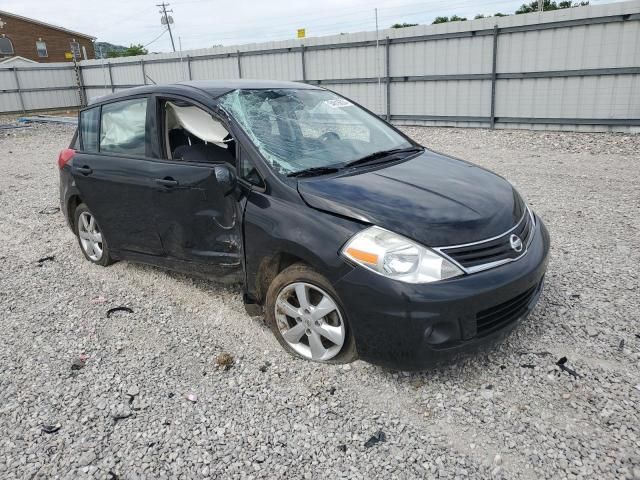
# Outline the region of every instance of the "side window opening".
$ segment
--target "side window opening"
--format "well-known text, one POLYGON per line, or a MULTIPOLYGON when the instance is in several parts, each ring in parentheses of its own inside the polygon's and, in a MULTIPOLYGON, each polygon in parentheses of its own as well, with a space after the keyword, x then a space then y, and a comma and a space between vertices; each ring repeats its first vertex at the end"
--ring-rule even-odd
POLYGON ((235 165, 235 141, 223 124, 203 109, 185 102, 177 101, 165 101, 163 105, 164 113, 164 127, 163 134, 166 147, 166 154, 168 159, 197 162, 209 162, 218 163, 225 162, 235 165))

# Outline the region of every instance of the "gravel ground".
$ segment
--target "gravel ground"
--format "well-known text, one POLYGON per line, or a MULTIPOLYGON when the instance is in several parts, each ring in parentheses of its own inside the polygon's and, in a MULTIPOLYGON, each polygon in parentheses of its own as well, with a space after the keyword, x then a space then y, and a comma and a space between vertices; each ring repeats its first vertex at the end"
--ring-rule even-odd
POLYGON ((425 128, 406 128, 413 137, 432 148, 488 166, 513 182, 549 227, 553 243, 545 291, 533 315, 498 348, 440 369, 421 373, 392 372, 359 361, 348 366, 319 366, 289 357, 259 320, 245 315, 239 291, 148 267, 122 262, 106 269, 87 263, 58 211, 57 152, 67 145, 73 130, 66 126, 44 125, 0 133, 0 406, 0 478, 364 478, 640 478, 640 300, 639 283, 640 245, 640 136, 425 128), (236 361, 229 369, 215 364, 221 353, 229 353, 236 361), (366 448, 364 442, 381 430, 386 440, 366 448), (108 308, 129 306, 134 313, 118 312, 107 318, 108 308), (564 356, 577 378, 555 365, 564 356))

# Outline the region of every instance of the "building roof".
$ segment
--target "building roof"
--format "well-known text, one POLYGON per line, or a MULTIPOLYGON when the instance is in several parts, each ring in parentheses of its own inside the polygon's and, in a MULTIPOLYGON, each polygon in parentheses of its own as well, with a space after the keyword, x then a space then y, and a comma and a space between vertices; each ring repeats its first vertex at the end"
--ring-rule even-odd
POLYGON ((0 17, 5 16, 15 18, 24 21, 40 25, 60 31, 68 33, 76 36, 90 39, 94 41, 97 37, 71 30, 55 25, 41 21, 31 18, 0 10, 0 17))
POLYGON ((35 61, 21 56, 12 56, 14 57, 10 57, 3 59, 1 59, 0 62, 1 65, 16 64, 34 64, 39 63, 35 61))

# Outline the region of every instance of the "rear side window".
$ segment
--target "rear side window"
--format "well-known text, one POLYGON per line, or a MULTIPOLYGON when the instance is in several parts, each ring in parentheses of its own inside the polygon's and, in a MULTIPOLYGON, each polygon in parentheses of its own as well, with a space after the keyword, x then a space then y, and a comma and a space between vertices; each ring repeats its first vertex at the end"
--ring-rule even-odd
POLYGON ((70 145, 70 148, 76 151, 82 150, 80 148, 79 131, 80 130, 76 129, 70 145))
POLYGON ((129 155, 145 156, 145 149, 147 98, 141 98, 102 105, 102 113, 100 135, 100 151, 106 153, 119 153, 129 155))
POLYGON ((98 129, 100 113, 100 107, 95 107, 90 109, 82 111, 80 114, 80 138, 81 150, 87 152, 98 152, 98 129))

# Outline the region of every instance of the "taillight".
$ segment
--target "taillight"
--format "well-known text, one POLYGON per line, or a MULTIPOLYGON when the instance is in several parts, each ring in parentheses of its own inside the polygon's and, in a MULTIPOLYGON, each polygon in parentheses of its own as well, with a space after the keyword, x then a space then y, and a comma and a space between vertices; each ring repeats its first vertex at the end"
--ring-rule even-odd
POLYGON ((71 159, 75 153, 75 150, 70 148, 66 148, 60 152, 58 159, 58 165, 61 170, 71 159))

